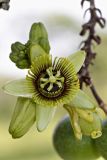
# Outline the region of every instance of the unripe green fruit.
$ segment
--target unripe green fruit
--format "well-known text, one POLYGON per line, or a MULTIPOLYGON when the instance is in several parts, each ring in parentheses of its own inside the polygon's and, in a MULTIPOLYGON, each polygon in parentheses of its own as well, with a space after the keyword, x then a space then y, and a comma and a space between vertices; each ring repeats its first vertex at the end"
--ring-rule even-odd
POLYGON ((99 157, 99 153, 96 150, 94 146, 94 144, 91 138, 87 136, 83 136, 83 137, 81 141, 76 139, 74 135, 74 133, 71 127, 71 124, 69 119, 68 117, 64 119, 58 124, 58 125, 56 129, 54 134, 53 139, 54 146, 56 150, 59 154, 64 160, 94 160, 98 158, 99 157))
POLYGON ((104 160, 107 160, 107 122, 105 122, 105 124, 103 126, 102 132, 102 136, 94 141, 96 146, 96 148, 101 155, 106 159, 104 160))

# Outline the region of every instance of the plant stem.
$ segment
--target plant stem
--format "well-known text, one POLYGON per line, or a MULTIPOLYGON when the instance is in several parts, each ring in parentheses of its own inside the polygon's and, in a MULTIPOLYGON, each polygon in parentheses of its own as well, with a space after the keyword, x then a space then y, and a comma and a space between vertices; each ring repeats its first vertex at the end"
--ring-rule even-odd
POLYGON ((9 6, 10 8, 9 4, 10 0, 0 0, 0 9, 9 10, 9 6))
POLYGON ((94 85, 91 78, 89 70, 89 65, 92 64, 94 59, 95 59, 96 55, 96 54, 93 50, 93 42, 97 43, 99 45, 101 42, 101 38, 97 35, 95 29, 97 23, 101 28, 104 28, 105 26, 105 20, 102 16, 100 9, 96 8, 95 5, 95 0, 82 0, 81 2, 82 8, 83 6, 85 1, 88 1, 90 3, 90 7, 86 10, 84 15, 84 17, 89 10, 90 14, 90 18, 88 22, 82 25, 82 29, 80 33, 81 36, 84 36, 88 31, 88 35, 85 41, 82 41, 81 46, 81 50, 84 50, 86 53, 86 58, 83 66, 79 72, 80 86, 82 90, 83 86, 83 82, 84 83, 88 86, 89 86, 99 106, 103 109, 106 114, 107 112, 107 107, 105 103, 103 101, 98 94, 94 85), (99 12, 99 16, 98 14, 99 12))

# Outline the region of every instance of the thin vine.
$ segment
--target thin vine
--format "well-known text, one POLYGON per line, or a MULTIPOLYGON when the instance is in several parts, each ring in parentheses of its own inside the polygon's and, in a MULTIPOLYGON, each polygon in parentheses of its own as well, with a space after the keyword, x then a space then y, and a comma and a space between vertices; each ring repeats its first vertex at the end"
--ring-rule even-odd
POLYGON ((90 74, 89 69, 90 64, 92 64, 94 59, 95 59, 96 55, 96 54, 93 50, 93 45, 94 41, 98 46, 101 42, 101 39, 99 35, 96 34, 96 30, 95 29, 97 24, 102 28, 104 28, 106 23, 105 19, 102 17, 102 13, 100 9, 96 8, 95 4, 95 0, 82 0, 81 3, 82 8, 83 6, 85 1, 88 1, 90 5, 90 6, 85 12, 84 17, 89 10, 90 14, 90 18, 88 22, 82 25, 82 29, 80 33, 81 36, 83 36, 87 34, 88 31, 88 35, 85 41, 82 41, 80 47, 81 45, 81 50, 84 50, 86 53, 86 58, 83 66, 79 72, 80 86, 82 90, 83 86, 83 82, 84 83, 89 87, 99 106, 107 113, 107 106, 97 92, 97 91, 94 85, 90 74))
POLYGON ((0 9, 9 10, 9 6, 10 8, 9 4, 10 0, 0 0, 0 9))

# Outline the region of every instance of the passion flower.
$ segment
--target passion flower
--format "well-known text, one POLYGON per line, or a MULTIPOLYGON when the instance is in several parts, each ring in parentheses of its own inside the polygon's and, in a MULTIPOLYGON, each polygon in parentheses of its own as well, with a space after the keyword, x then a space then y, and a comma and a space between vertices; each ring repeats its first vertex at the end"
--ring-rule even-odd
MULTIPOLYGON (((84 109, 90 110, 94 108, 94 104, 89 100, 86 94, 79 89, 79 82, 77 74, 82 66, 85 59, 85 55, 84 51, 79 51, 71 55, 67 58, 62 58, 64 57, 58 58, 56 57, 54 61, 52 61, 52 56, 48 54, 50 51, 50 47, 48 39, 48 35, 44 25, 41 23, 34 23, 31 28, 29 35, 29 39, 27 43, 23 44, 19 42, 12 44, 11 49, 10 57, 11 61, 15 63, 18 68, 23 69, 29 69, 28 74, 25 79, 17 80, 7 83, 3 88, 7 93, 18 97, 15 109, 13 113, 12 119, 10 124, 9 131, 12 135, 13 138, 18 138, 24 135, 30 128, 34 123, 36 121, 38 131, 41 131, 45 129, 50 121, 56 109, 56 106, 64 106, 70 114, 72 109, 73 113, 74 120, 74 125, 77 132, 74 131, 79 139, 81 139, 80 127, 77 123, 78 115, 76 118, 77 110, 79 115, 84 116, 81 118, 87 119, 84 113, 83 114, 82 110, 80 115, 80 109, 86 110, 84 109)), ((88 116, 87 117, 92 120, 93 116, 88 116)))
POLYGON ((66 58, 55 58, 53 65, 51 56, 47 55, 44 55, 37 58, 36 57, 34 61, 32 64, 31 68, 28 73, 26 80, 29 85, 30 88, 34 88, 32 90, 32 96, 33 100, 38 104, 40 104, 46 106, 57 106, 63 104, 65 104, 72 100, 72 99, 75 95, 77 92, 79 88, 79 83, 73 64, 66 58))
POLYGON ((9 131, 13 138, 18 138, 24 135, 31 127, 36 121, 36 124, 38 131, 43 131, 47 126, 54 114, 57 106, 63 106, 68 112, 71 118, 71 124, 75 135, 77 139, 82 139, 82 135, 86 135, 90 136, 94 138, 101 136, 101 121, 105 115, 100 110, 96 109, 95 105, 91 101, 90 99, 83 91, 79 90, 79 82, 78 78, 77 73, 81 67, 85 58, 84 52, 80 51, 73 54, 67 58, 58 58, 56 57, 52 64, 52 56, 44 53, 38 45, 33 45, 31 48, 31 67, 28 71, 28 74, 25 79, 17 80, 7 83, 3 88, 7 93, 18 97, 16 105, 9 128, 9 131), (37 52, 40 56, 35 56, 37 52))
POLYGON ((36 103, 47 107, 48 106, 50 107, 68 103, 70 101, 71 101, 78 91, 79 89, 79 83, 78 78, 75 71, 74 66, 67 58, 55 58, 53 65, 52 62, 52 57, 49 55, 45 54, 45 55, 37 57, 36 57, 32 63, 31 69, 28 72, 28 76, 27 74, 26 79, 21 80, 17 80, 10 82, 6 85, 4 87, 5 91, 12 95, 20 96, 25 97, 32 98, 34 101, 36 103))
MULTIPOLYGON (((28 123, 25 121, 26 124, 21 125, 22 120, 24 122, 23 117, 19 118, 20 114, 23 115, 24 111, 26 111, 26 109, 22 109, 24 105, 27 109, 29 106, 29 104, 25 101, 30 101, 30 106, 31 104, 34 108, 34 103, 36 112, 35 113, 37 128, 40 131, 44 130, 52 117, 53 114, 56 108, 56 106, 62 105, 69 103, 75 96, 78 93, 79 89, 79 81, 76 72, 79 69, 75 68, 75 63, 71 63, 75 60, 70 61, 70 59, 64 58, 55 58, 54 62, 52 64, 52 56, 47 54, 43 54, 42 56, 37 56, 39 57, 31 58, 33 59, 31 67, 28 72, 28 74, 25 79, 17 80, 7 83, 3 88, 7 93, 16 96, 21 97, 23 98, 18 98, 18 100, 15 111, 14 110, 13 116, 14 117, 16 117, 15 123, 12 117, 12 122, 10 124, 9 131, 12 135, 14 138, 18 138, 26 133, 31 126, 29 125, 33 125, 34 121, 32 123, 28 121, 28 123), (21 129, 17 131, 17 126, 21 126, 22 130, 21 129), (26 129, 26 125, 28 126, 30 126, 26 129), (14 115, 15 114, 17 109, 17 114, 14 115), (25 103, 28 104, 28 105, 25 105, 25 103), (24 129, 25 126, 25 131, 24 129)), ((31 117, 31 112, 34 118, 34 114, 33 110, 30 110, 30 109, 29 108, 28 113, 30 111, 29 117, 30 115, 31 117)), ((78 51, 78 55, 81 54, 78 51)), ((28 117, 28 115, 27 111, 25 114, 27 113, 27 115, 28 117)), ((33 53, 32 56, 34 56, 33 53)), ((26 115, 25 118, 24 119, 26 119, 26 115)))

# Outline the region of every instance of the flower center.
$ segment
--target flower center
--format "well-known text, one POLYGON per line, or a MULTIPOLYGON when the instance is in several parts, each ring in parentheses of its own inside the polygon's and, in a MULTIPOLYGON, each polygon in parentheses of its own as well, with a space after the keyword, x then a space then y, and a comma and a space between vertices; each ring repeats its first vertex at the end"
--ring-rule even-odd
POLYGON ((41 93, 42 94, 47 97, 55 97, 59 96, 62 92, 64 88, 64 78, 61 74, 59 70, 57 71, 55 71, 52 67, 48 67, 50 68, 46 69, 46 71, 40 75, 39 82, 38 80, 39 84, 38 82, 39 87, 38 87, 41 93))

